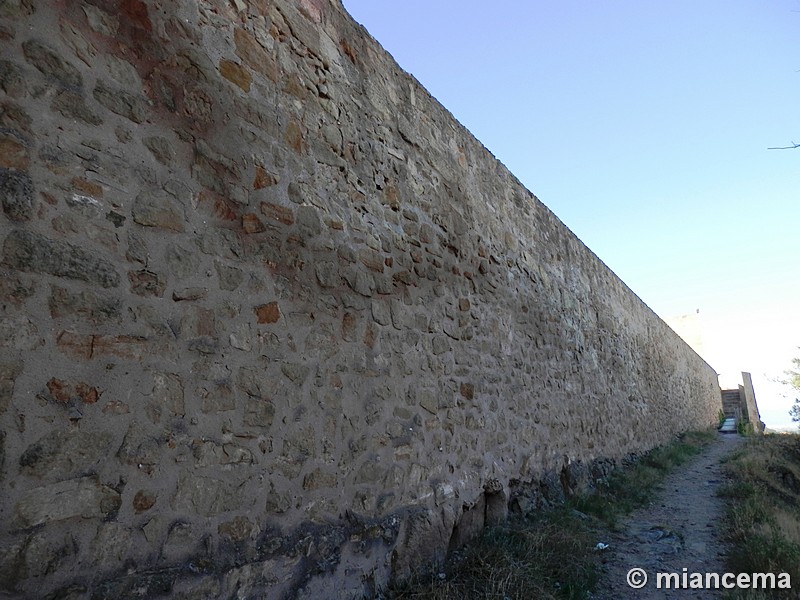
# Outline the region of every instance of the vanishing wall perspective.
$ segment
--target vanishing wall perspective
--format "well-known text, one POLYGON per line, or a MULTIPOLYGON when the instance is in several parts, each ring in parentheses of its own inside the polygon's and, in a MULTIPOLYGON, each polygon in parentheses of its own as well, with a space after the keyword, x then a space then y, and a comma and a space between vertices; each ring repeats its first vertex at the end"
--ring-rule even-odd
POLYGON ((373 594, 392 572, 401 577, 421 561, 438 558, 511 506, 523 510, 563 494, 602 465, 667 441, 677 432, 716 424, 721 400, 715 374, 548 210, 332 0, 58 0, 14 0, 0 4, 0 303, 0 588, 20 597, 58 592, 60 598, 177 597, 357 597, 373 594))

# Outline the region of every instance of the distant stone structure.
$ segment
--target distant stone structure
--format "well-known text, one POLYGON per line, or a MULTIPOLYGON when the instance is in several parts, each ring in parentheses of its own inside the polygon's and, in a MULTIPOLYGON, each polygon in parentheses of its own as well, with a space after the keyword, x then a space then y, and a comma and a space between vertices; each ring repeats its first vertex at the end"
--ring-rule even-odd
POLYGON ((726 418, 735 418, 737 424, 751 425, 754 433, 763 433, 766 425, 761 421, 754 390, 751 374, 747 372, 742 372, 742 376, 743 384, 739 385, 737 389, 726 389, 721 391, 723 408, 726 418))
POLYGON ((334 0, 88 0, 80 3, 14 0, 0 4, 0 536, 0 589, 10 597, 91 598, 354 598, 374 596, 391 575, 403 577, 428 560, 435 560, 511 510, 529 510, 574 492, 624 457, 647 450, 684 431, 715 425, 721 405, 716 374, 361 28, 334 0))
POLYGON ((702 357, 705 353, 705 347, 703 331, 703 323, 702 316, 699 309, 694 312, 672 317, 666 318, 665 321, 695 352, 702 357))

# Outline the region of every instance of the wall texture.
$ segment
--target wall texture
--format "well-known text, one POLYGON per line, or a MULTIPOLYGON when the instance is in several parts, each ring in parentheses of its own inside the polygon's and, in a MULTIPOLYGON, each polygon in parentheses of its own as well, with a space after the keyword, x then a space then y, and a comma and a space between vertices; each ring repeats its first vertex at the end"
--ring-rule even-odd
POLYGON ((721 400, 715 373, 371 38, 332 0, 56 0, 9 0, 0 4, 0 345, 0 588, 10 595, 67 598, 349 597, 373 594, 392 571, 401 577, 421 561, 439 557, 510 507, 524 509, 558 498, 621 457, 664 443, 676 432, 715 424, 721 400))

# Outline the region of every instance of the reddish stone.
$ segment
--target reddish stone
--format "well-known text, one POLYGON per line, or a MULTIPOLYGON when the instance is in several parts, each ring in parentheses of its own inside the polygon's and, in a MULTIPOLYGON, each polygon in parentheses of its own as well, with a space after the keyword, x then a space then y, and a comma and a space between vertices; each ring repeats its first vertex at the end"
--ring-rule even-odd
POLYGON ((267 202, 261 202, 261 212, 267 217, 275 221, 281 222, 286 225, 292 225, 294 222, 294 214, 292 209, 287 207, 282 206, 267 202))
POLYGON ((460 298, 459 301, 459 309, 462 311, 468 311, 470 308, 470 303, 469 299, 465 298, 460 298))
POLYGON ((71 399, 71 387, 66 382, 53 378, 46 384, 51 395, 57 402, 66 403, 71 399))
POLYGON ((355 64, 358 62, 356 53, 350 45, 347 40, 343 39, 340 42, 340 46, 345 55, 355 64))
POLYGON ((260 324, 271 324, 275 323, 280 319, 281 313, 277 302, 271 302, 271 303, 258 306, 255 310, 257 317, 257 322, 260 324))
POLYGON ((468 400, 472 400, 474 397, 474 384, 462 383, 460 386, 460 392, 463 397, 468 400))
POLYGON ((56 344, 59 350, 72 354, 78 357, 87 359, 91 358, 93 350, 93 335, 79 334, 74 332, 61 330, 57 335, 56 340, 56 344))
POLYGON ((68 382, 53 378, 46 383, 46 385, 53 399, 61 403, 66 403, 76 397, 86 404, 92 404, 96 402, 100 395, 96 388, 82 382, 68 382))
POLYGON ((31 133, 32 118, 17 104, 10 102, 2 102, 0 105, 0 127, 20 130, 27 133, 31 133))
POLYGON ((0 138, 0 167, 5 168, 18 170, 22 171, 27 170, 30 162, 28 152, 24 145, 11 138, 0 138))
POLYGON ((253 188, 257 190, 277 184, 278 182, 276 177, 268 172, 260 166, 256 166, 256 174, 253 183, 253 188))
POLYGON ((72 185, 76 190, 94 198, 100 199, 103 198, 103 188, 98 184, 77 177, 72 179, 72 185))
POLYGON ((245 92, 249 92, 252 80, 252 77, 247 69, 238 64, 226 59, 220 59, 219 64, 219 70, 221 75, 238 86, 245 92))
POLYGON ((153 493, 143 490, 139 490, 135 495, 133 501, 133 507, 136 513, 145 512, 154 506, 156 502, 156 497, 153 493))
POLYGON ((256 215, 252 213, 249 213, 242 216, 242 228, 244 232, 249 234, 260 233, 266 230, 264 225, 256 215))
POLYGON ((76 395, 80 398, 83 403, 88 404, 92 404, 96 403, 99 397, 99 393, 96 388, 84 383, 80 382, 75 384, 76 395))
POLYGON ((126 16, 129 24, 137 28, 147 31, 152 31, 152 24, 149 18, 147 7, 141 0, 122 0, 121 9, 126 16))
POLYGON ((295 120, 291 120, 287 126, 284 135, 284 139, 287 145, 297 153, 300 154, 303 150, 303 137, 302 128, 299 122, 295 120))
POLYGON ((236 210, 231 202, 217 195, 214 200, 214 214, 219 218, 223 220, 233 221, 237 219, 238 215, 236 210))

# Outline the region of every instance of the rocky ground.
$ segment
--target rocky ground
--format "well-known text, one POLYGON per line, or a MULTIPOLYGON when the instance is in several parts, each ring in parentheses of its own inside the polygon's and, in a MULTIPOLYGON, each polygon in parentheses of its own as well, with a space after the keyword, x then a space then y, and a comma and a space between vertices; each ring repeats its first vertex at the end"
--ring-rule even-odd
MULTIPOLYGON (((716 491, 726 480, 722 472, 721 460, 740 445, 743 439, 739 435, 719 435, 719 439, 706 448, 702 453, 665 479, 655 500, 648 505, 632 513, 620 523, 619 530, 609 535, 609 539, 599 541, 608 544, 604 564, 605 573, 598 591, 593 596, 596 600, 653 599, 703 599, 718 598, 722 590, 678 589, 657 589, 656 573, 678 573, 682 579, 685 567, 688 573, 725 573, 725 547, 722 537, 723 500, 717 497, 716 491), (643 569, 649 579, 644 587, 635 589, 629 585, 627 579, 630 571, 635 568, 643 569)), ((641 572, 632 576, 641 583, 641 572)))

